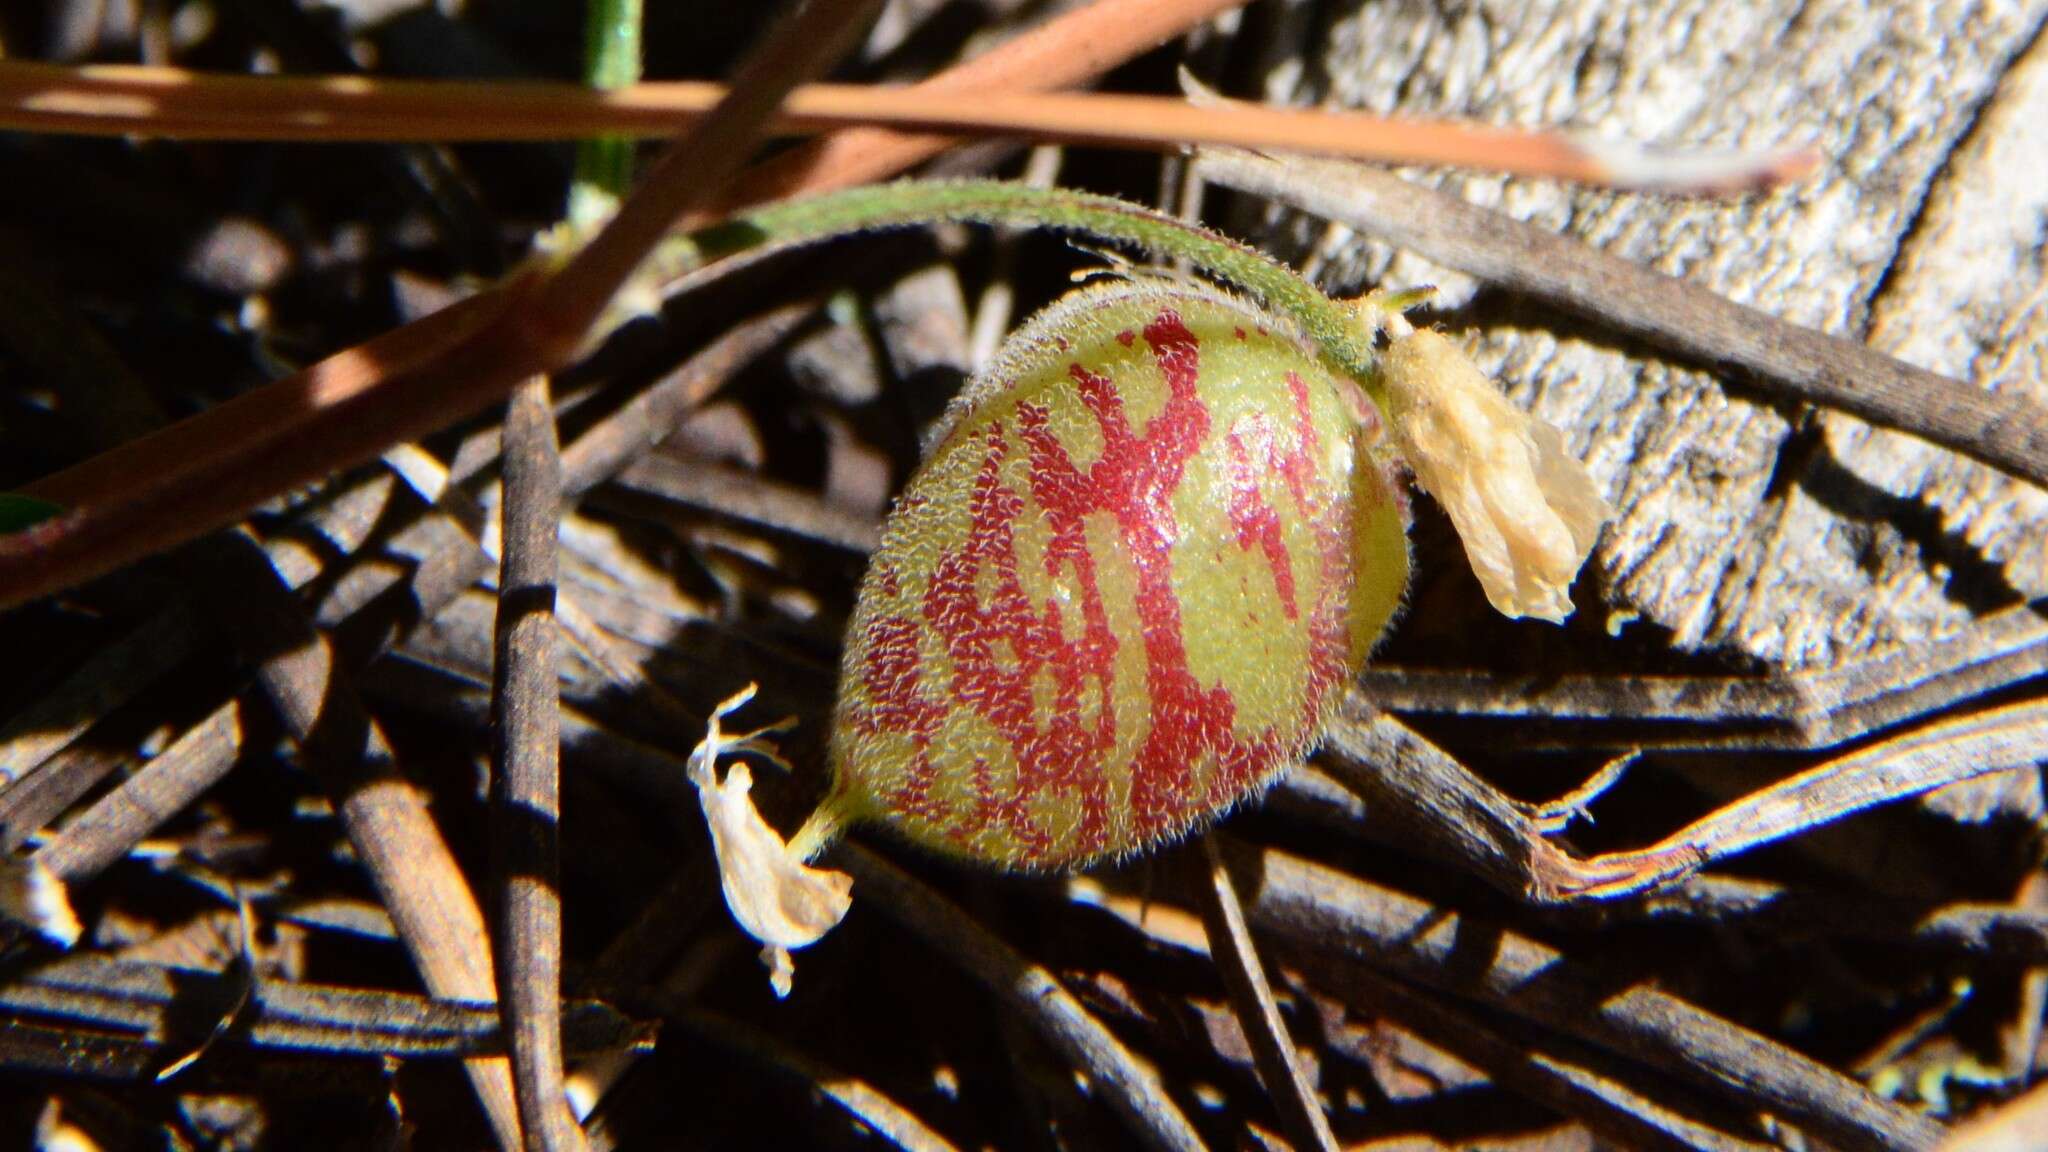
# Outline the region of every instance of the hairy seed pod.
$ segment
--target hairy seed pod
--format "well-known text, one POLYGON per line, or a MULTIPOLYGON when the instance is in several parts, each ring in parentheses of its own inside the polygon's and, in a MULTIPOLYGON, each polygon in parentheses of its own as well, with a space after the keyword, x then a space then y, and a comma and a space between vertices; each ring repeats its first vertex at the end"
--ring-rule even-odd
POLYGON ((921 846, 1010 868, 1065 868, 1130 853, 1179 835, 1259 791, 1304 755, 1400 601, 1408 574, 1405 506, 1383 463, 1378 421, 1353 384, 1335 379, 1287 322, 1207 286, 1121 282, 1076 292, 1028 322, 954 404, 930 454, 898 502, 865 577, 849 631, 832 742, 834 784, 821 813, 830 824, 884 823, 921 846))

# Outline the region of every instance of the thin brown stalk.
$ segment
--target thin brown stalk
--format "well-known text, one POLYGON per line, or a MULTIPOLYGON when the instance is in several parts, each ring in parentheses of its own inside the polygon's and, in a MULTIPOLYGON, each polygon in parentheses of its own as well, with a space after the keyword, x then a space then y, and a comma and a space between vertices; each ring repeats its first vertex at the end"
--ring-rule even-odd
POLYGON ((906 1152, 954 1152, 956 1147, 926 1125, 917 1116, 863 1079, 826 1066, 770 1036, 738 1021, 702 1011, 673 1012, 669 1018, 691 1033, 724 1048, 737 1051, 773 1069, 806 1082, 817 1093, 832 1100, 863 1127, 906 1152))
MULTIPOLYGON (((1596 742, 1646 748, 1795 751, 1825 749, 2048 674, 2048 602, 2037 601, 1993 613, 1948 636, 1833 667, 1760 676, 1521 675, 1376 666, 1361 675, 1361 689, 1378 706, 1394 712, 1574 722, 1570 745, 1579 749, 1596 742), (1586 730, 1589 724, 1617 725, 1622 734, 1586 730)), ((1543 747, 1543 733, 1518 733, 1520 746, 1543 747)))
POLYGON ((1025 1016, 1076 1069, 1082 1071, 1148 1147, 1188 1152, 1205 1148, 1197 1133, 1168 1095, 1156 1071, 1142 1064, 1046 969, 1013 950, 951 902, 858 844, 843 844, 827 858, 855 876, 856 887, 873 906, 945 954, 1025 1016))
MULTIPOLYGON (((563 354, 581 335, 564 316, 538 334, 521 331, 512 291, 485 293, 322 361, 293 376, 36 483, 28 491, 69 509, 33 529, 0 538, 0 608, 78 583, 227 523, 277 492, 375 455, 390 444, 414 439, 482 407, 538 368, 528 342, 563 354)), ((1084 8, 927 82, 926 92, 978 87, 1049 87, 1088 79, 1241 0, 1107 0, 1084 8)), ((851 129, 753 170, 699 220, 743 204, 806 187, 840 186, 893 174, 945 148, 947 139, 851 129)), ((615 275, 619 253, 607 252, 603 278, 615 275)))
MULTIPOLYGON (((1636 919, 1734 929, 1781 942, 1829 937, 1969 955, 2002 957, 2031 964, 2048 963, 2048 914, 2008 904, 1956 901, 1933 907, 1921 901, 1815 887, 1802 887, 1700 872, 1640 894, 1606 903, 1574 906, 1569 923, 1606 923, 1636 919)), ((1363 788, 1354 792, 1315 765, 1304 765, 1286 775, 1264 801, 1267 809, 1311 821, 1344 834, 1411 851, 1434 843, 1397 805, 1383 804, 1380 794, 1363 788)), ((1489 878, 1519 897, 1528 881, 1528 871, 1505 871, 1489 878)), ((1322 763, 1356 784, 1372 769, 1361 763, 1354 772, 1326 758, 1322 763)))
POLYGON ((2048 407, 2016 390, 1987 392, 1891 358, 1868 347, 1784 321, 1696 286, 1384 172, 1309 157, 1280 161, 1239 151, 1205 154, 1199 168, 1206 179, 1313 212, 1508 289, 1552 303, 1741 379, 1778 398, 1834 407, 1877 425, 1906 432, 2048 489, 2048 407))
MULTIPOLYGON (((707 82, 650 82, 602 93, 572 84, 387 80, 352 76, 265 77, 115 65, 66 66, 23 62, 0 67, 0 129, 91 135, 136 135, 188 139, 312 141, 414 141, 569 140, 602 135, 665 136, 694 121, 725 96, 725 87, 707 82)), ((1676 171, 1648 157, 1618 165, 1613 155, 1563 134, 1444 121, 1393 119, 1360 113, 1247 105, 1199 108, 1175 98, 1136 95, 1001 91, 956 92, 937 103, 925 92, 897 87, 815 84, 794 90, 767 129, 775 134, 808 134, 855 126, 1084 145, 1175 150, 1195 145, 1231 146, 1413 165, 1447 165, 1600 184, 1712 193, 1744 191, 1811 171, 1811 153, 1758 153, 1688 181, 1698 162, 1680 159, 1676 171)))
POLYGON ((880 526, 874 519, 828 505, 799 489, 783 486, 728 468, 686 463, 659 456, 648 456, 627 468, 616 478, 620 494, 603 497, 608 503, 645 510, 650 504, 713 514, 727 521, 763 529, 856 554, 870 553, 880 542, 880 526))
POLYGON ((1771 1111, 1817 1137, 1855 1152, 1924 1152, 1934 1146, 1941 1130, 1933 1122, 1873 1095, 1865 1087, 1757 1033, 1741 1028, 1645 981, 1619 987, 1596 969, 1537 940, 1276 850, 1229 847, 1228 857, 1252 921, 1272 934, 1351 956, 1418 982, 1479 999, 1515 1015, 1632 1056, 1688 1083, 1722 1095, 1739 1107, 1771 1111))
POLYGON ((1250 1046, 1259 1075, 1280 1117, 1283 1130, 1296 1149, 1332 1152, 1338 1147, 1328 1120, 1302 1069, 1244 915, 1234 883, 1213 836, 1202 836, 1198 853, 1186 855, 1209 941, 1210 951, 1230 993, 1233 1009, 1250 1046))
POLYGON ((1390 822, 1404 829, 1404 838, 1469 871, 1520 900, 1551 904, 1565 899, 1565 893, 1627 876, 1625 867, 1602 872, 1546 841, 1537 822, 1449 753, 1396 718, 1376 711, 1355 692, 1348 694, 1317 755, 1317 762, 1342 784, 1364 799, 1377 820, 1390 822))
POLYGON ((2030 767, 2048 758, 2048 701, 2034 700, 1967 714, 1931 723, 1817 766, 1720 809, 1648 848, 1596 857, 1583 865, 1588 873, 1613 877, 1564 893, 1572 898, 1607 898, 1638 893, 1764 844, 1792 836, 1869 808, 1906 799, 1995 772, 2030 767))
MULTIPOLYGON (((443 515, 431 514, 395 534, 381 550, 401 560, 391 581, 363 580, 364 570, 377 568, 377 554, 364 555, 340 573, 327 573, 316 556, 299 557, 289 537, 271 544, 272 565, 296 587, 331 575, 333 590, 316 611, 317 623, 339 636, 358 664, 402 639, 413 622, 431 618, 485 572, 487 560, 471 538, 443 515)), ((198 798, 230 770, 244 742, 245 707, 230 699, 77 818, 38 851, 36 859, 66 881, 79 882, 118 861, 155 828, 198 798)), ((745 364, 780 340, 802 317, 778 310, 743 324, 687 360, 681 368, 584 432, 564 453, 565 488, 572 495, 596 486, 666 435, 683 416, 745 364)), ((371 528, 398 514, 392 506, 399 482, 386 472, 332 500, 306 529, 343 553, 357 552, 371 528)), ((149 637, 148 625, 132 636, 149 637)), ((680 782, 680 769, 667 769, 680 782)))
POLYGON ((713 194, 740 165, 751 141, 789 89, 828 65, 873 0, 813 0, 742 68, 728 100, 707 114, 666 153, 612 221, 555 274, 473 298, 139 441, 32 484, 30 492, 67 510, 29 530, 0 538, 0 606, 24 602, 235 521, 245 509, 290 486, 373 457, 391 444, 419 438, 503 396, 518 381, 567 361, 639 260, 692 205, 713 194))
MULTIPOLYGON (((306 762, 330 795, 344 830, 430 992, 445 999, 490 1000, 495 996, 495 980, 481 908, 427 807, 424 795, 405 777, 385 736, 357 695, 330 636, 317 630, 259 549, 244 537, 228 536, 203 551, 216 593, 223 596, 216 615, 244 653, 276 653, 258 663, 255 676, 306 762)), ((472 1061, 468 1072, 502 1144, 516 1144, 520 1131, 508 1068, 503 1060, 472 1061)))
MULTIPOLYGON (((907 90, 926 100, 978 91, 1040 92, 1080 86, 1222 13, 1241 6, 1245 0, 1100 0, 1070 11, 975 58, 955 66, 907 90)), ((941 153, 956 141, 948 136, 904 133, 878 128, 848 128, 750 168, 712 205, 685 221, 686 227, 709 222, 753 203, 867 183, 900 173, 941 153)))
POLYGON ((561 461, 546 377, 535 377, 514 390, 504 427, 503 551, 494 637, 494 728, 493 815, 502 908, 498 998, 508 1040, 516 1099, 528 1152, 562 1152, 583 1147, 582 1133, 566 1104, 560 1028, 561 966, 559 715, 555 617, 558 527, 561 507, 561 461))
POLYGON ((1442 996, 1419 990, 1362 964, 1315 955, 1297 947, 1307 960, 1302 969, 1308 982, 1339 992, 1347 1004, 1382 1013, 1474 1065, 1516 1093, 1555 1108, 1626 1148, 1680 1152, 1765 1152, 1780 1146, 1759 1137, 1746 1117, 1671 1086, 1614 1055, 1552 1035, 1531 1036, 1532 1029, 1505 1027, 1442 996))
POLYGON ((1953 902, 1936 907, 1863 893, 1806 889, 1746 878, 1701 874, 1613 907, 1606 914, 1616 919, 1639 918, 1741 928, 1782 941, 1821 934, 1968 954, 2005 957, 2034 964, 2048 963, 2048 913, 2011 904, 1953 902))
POLYGON ((1698 871, 1708 865, 1862 811, 1988 774, 2030 765, 2048 755, 2048 701, 2027 701, 1929 723, 1833 759, 1720 809, 1647 848, 1578 859, 1547 841, 1541 822, 1500 795, 1447 752, 1391 716, 1376 712, 1355 692, 1326 736, 1321 761, 1350 788, 1402 815, 1407 826, 1447 856, 1518 898, 1545 903, 1634 896, 1698 871))

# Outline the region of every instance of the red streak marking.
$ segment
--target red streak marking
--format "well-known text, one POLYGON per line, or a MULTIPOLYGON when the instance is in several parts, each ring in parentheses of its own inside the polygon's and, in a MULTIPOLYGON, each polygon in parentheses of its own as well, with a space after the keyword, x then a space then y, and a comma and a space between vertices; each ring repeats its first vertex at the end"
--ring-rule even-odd
POLYGON ((1085 533, 1088 519, 1105 514, 1115 523, 1136 581, 1135 600, 1146 669, 1147 734, 1130 768, 1129 822, 1115 846, 1132 848, 1239 797, 1311 730, 1329 693, 1348 673, 1352 512, 1343 477, 1321 476, 1307 384, 1289 374, 1295 409, 1291 443, 1282 444, 1270 421, 1243 422, 1224 436, 1238 543, 1267 557, 1290 619, 1302 609, 1278 514, 1257 488, 1260 469, 1278 472, 1298 513, 1313 526, 1320 572, 1309 614, 1310 666, 1301 730, 1239 740, 1232 731, 1236 708, 1228 687, 1203 688, 1190 669, 1171 569, 1182 534, 1171 504, 1189 463, 1211 435, 1210 414, 1198 391, 1199 341, 1172 309, 1163 309, 1143 331, 1169 395, 1141 433, 1132 427, 1117 383, 1073 362, 1067 375, 1101 432, 1102 453, 1084 472, 1049 429, 1050 411, 1028 401, 1015 406, 1016 437, 1027 453, 1028 496, 1012 488, 1001 471, 1012 450, 1001 423, 992 422, 972 435, 984 455, 972 487, 967 538, 939 558, 916 609, 922 621, 888 615, 867 626, 863 677, 873 704, 859 720, 870 731, 909 732, 920 754, 889 800, 964 848, 983 830, 1003 829, 1021 861, 1045 866, 1098 855, 1112 846, 1109 786, 1115 743, 1114 663, 1118 648, 1085 533), (1013 753, 1015 780, 998 780, 991 764, 977 759, 970 770, 971 806, 950 809, 930 794, 936 771, 926 751, 951 709, 969 709, 997 732, 1013 753), (1023 515, 1040 516, 1049 532, 1044 573, 1070 597, 1064 616, 1056 601, 1034 602, 1021 583, 1014 528, 1023 515), (918 679, 918 639, 925 628, 945 646, 954 676, 928 699, 918 679), (1063 799, 1081 811, 1071 837, 1032 818, 1030 803, 1039 798, 1063 799), (1195 788, 1194 771, 1206 765, 1209 784, 1195 788))
POLYGON ((1294 404, 1296 440, 1294 450, 1277 462, 1293 499, 1303 515, 1315 518, 1327 501, 1326 494, 1317 490, 1315 462, 1321 448, 1319 433, 1313 423, 1308 386, 1297 373, 1289 370, 1286 382, 1294 404))
POLYGON ((1119 343, 1126 347, 1131 347, 1135 341, 1135 333, 1128 329, 1118 332, 1116 338, 1119 343))
MULTIPOLYGON (((1254 466, 1251 451, 1236 428, 1226 434, 1231 494, 1229 512, 1241 549, 1262 551, 1272 571, 1285 617, 1291 620, 1298 618, 1294 577, 1278 514, 1264 498, 1259 487, 1259 469, 1254 466)), ((1271 430, 1258 415, 1251 415, 1239 423, 1262 447, 1268 460, 1280 454, 1273 444, 1271 430)))
POLYGON ((861 675, 870 703, 851 719, 857 730, 866 733, 906 733, 912 737, 916 750, 915 759, 906 769, 903 780, 888 797, 900 811, 932 820, 942 814, 943 806, 929 793, 937 772, 929 757, 929 746, 945 717, 946 708, 920 691, 919 625, 900 615, 888 615, 869 621, 862 634, 865 645, 861 675))
MULTIPOLYGON (((1102 851, 1108 803, 1104 763, 1115 742, 1111 678, 1116 648, 1085 546, 1064 549, 1057 540, 1046 560, 1055 576, 1062 560, 1072 564, 1083 602, 1081 636, 1066 640, 1057 604, 1034 605, 1021 585, 1013 528, 1027 504, 1000 476, 1009 448, 999 423, 985 429, 986 454, 971 495, 971 524, 964 545, 940 558, 925 592, 923 618, 945 643, 955 669, 949 697, 954 706, 970 709, 997 730, 1012 750, 1017 778, 1000 788, 985 763, 974 769, 975 811, 959 814, 947 832, 960 842, 991 826, 1007 829, 1024 859, 1044 861, 1055 836, 1031 817, 1027 801, 1041 795, 1076 794, 1083 812, 1071 851, 1079 855, 1102 851), (1032 688, 1041 677, 1050 677, 1053 701, 1041 710, 1032 688), (1091 679, 1102 703, 1090 725, 1084 703, 1091 679)), ((1043 435, 1047 413, 1033 404, 1019 404, 1016 413, 1024 440, 1043 435)))

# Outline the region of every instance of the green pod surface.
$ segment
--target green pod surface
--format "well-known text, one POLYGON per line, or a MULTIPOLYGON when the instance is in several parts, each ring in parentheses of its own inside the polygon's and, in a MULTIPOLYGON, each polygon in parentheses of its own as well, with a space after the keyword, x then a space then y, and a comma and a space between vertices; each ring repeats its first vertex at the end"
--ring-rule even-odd
POLYGON ((1335 379, 1290 323, 1204 285, 1119 282, 1077 291, 1029 321, 954 403, 929 455, 897 503, 864 579, 848 634, 832 742, 834 783, 820 813, 830 824, 881 823, 929 849, 1011 868, 1065 868, 1132 853, 1184 833, 1256 793, 1305 755, 1399 603, 1408 577, 1405 504, 1384 463, 1379 424, 1353 386, 1335 379))

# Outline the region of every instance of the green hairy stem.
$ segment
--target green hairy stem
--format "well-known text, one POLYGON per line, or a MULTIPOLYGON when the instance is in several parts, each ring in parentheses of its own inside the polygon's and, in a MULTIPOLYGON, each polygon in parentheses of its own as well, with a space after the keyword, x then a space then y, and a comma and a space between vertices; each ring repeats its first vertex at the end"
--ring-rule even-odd
POLYGON ((764 206, 693 234, 659 259, 663 267, 687 269, 748 252, 815 243, 851 234, 944 222, 1048 228, 1136 248, 1164 259, 1184 259, 1210 277, 1254 297, 1271 310, 1293 319, 1334 368, 1360 383, 1378 400, 1374 309, 1334 301, 1293 270, 1258 251, 1209 230, 1113 197, 994 181, 910 182, 866 187, 764 206))

